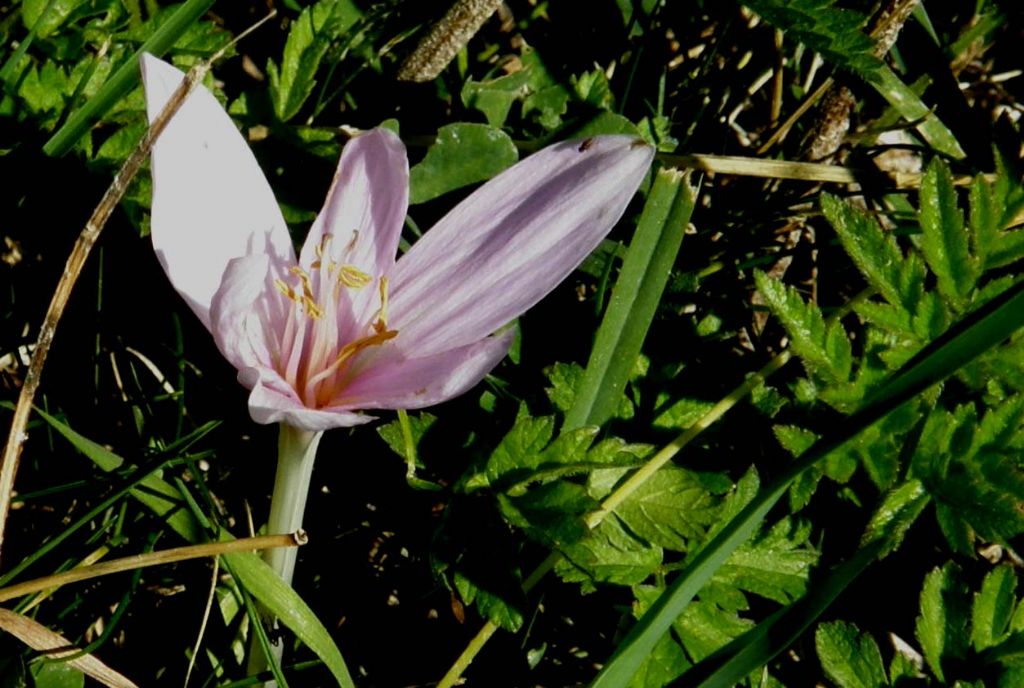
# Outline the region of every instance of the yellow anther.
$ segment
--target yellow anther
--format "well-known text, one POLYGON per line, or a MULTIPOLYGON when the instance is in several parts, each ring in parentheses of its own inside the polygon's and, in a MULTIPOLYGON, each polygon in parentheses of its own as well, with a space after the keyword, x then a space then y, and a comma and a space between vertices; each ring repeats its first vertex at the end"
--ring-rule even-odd
POLYGON ((291 300, 297 302, 298 300, 297 296, 293 289, 282 280, 276 278, 274 282, 277 289, 284 295, 291 300))
POLYGON ((302 305, 304 306, 309 316, 314 319, 319 319, 324 314, 322 309, 310 296, 303 296, 301 300, 302 305))
POLYGON ((360 289, 366 286, 372 282, 372 277, 368 274, 349 264, 345 264, 339 267, 338 281, 345 286, 354 289, 360 289))
POLYGON ((303 292, 305 299, 312 300, 313 298, 313 294, 310 276, 299 266, 294 266, 289 269, 289 272, 297 276, 301 283, 303 292))
POLYGON ((339 367, 345 363, 362 350, 372 346, 380 345, 398 335, 398 331, 394 330, 385 330, 351 342, 342 347, 335 361, 334 365, 339 367))

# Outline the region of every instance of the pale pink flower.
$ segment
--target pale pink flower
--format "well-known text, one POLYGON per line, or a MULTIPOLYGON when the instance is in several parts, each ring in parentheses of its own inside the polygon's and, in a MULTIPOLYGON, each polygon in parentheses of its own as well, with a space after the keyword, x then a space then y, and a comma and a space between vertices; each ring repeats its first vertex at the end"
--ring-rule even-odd
MULTIPOLYGON (((174 116, 152 151, 153 193, 151 231, 155 251, 172 284, 212 334, 220 351, 238 370, 239 381, 250 390, 249 410, 258 423, 282 422, 307 431, 357 425, 373 419, 361 410, 418 408, 445 401, 472 388, 506 355, 514 333, 504 326, 535 304, 580 264, 619 219, 652 160, 653 150, 635 137, 611 136, 555 144, 523 160, 482 186, 451 211, 396 262, 396 252, 408 205, 408 163, 403 143, 387 129, 374 129, 347 142, 326 200, 297 259, 285 222, 268 183, 231 119, 208 91, 199 87, 174 116)), ((149 116, 155 118, 184 76, 179 70, 147 54, 141 59, 149 116)))

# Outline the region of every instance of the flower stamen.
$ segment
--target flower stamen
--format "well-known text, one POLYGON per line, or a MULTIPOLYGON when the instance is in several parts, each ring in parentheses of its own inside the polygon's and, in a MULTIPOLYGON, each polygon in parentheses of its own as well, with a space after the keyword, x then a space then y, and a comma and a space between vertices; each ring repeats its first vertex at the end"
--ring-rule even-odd
POLYGON ((373 325, 374 330, 379 334, 387 332, 388 302, 388 282, 387 278, 382 276, 379 280, 380 308, 377 318, 373 325))
POLYGON ((345 264, 340 266, 338 277, 338 281, 343 285, 349 288, 356 289, 361 289, 372 282, 372 277, 355 266, 350 264, 345 264))

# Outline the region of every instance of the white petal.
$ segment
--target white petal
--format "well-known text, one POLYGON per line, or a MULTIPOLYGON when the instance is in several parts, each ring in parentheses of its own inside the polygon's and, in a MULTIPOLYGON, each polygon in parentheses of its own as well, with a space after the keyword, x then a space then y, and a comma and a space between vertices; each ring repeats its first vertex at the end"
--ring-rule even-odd
MULTIPOLYGON (((227 113, 202 85, 193 92, 170 121, 152 149, 153 195, 151 229, 155 251, 171 282, 204 324, 210 327, 209 308, 230 259, 263 252, 292 263, 295 257, 288 231, 271 190, 252 153, 227 113)), ((143 55, 141 64, 150 121, 155 119, 185 76, 176 68, 150 55, 143 55)))

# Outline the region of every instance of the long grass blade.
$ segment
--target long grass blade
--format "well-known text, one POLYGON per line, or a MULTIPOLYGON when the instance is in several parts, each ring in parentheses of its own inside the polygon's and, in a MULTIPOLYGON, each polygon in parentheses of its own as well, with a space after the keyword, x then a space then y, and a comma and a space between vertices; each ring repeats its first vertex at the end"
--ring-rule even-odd
POLYGON ((684 231, 693 210, 695 194, 685 174, 676 170, 664 169, 658 172, 613 292, 608 309, 597 332, 594 346, 574 403, 566 415, 563 431, 587 425, 601 425, 611 418, 619 402, 653 318, 681 244, 684 231))

